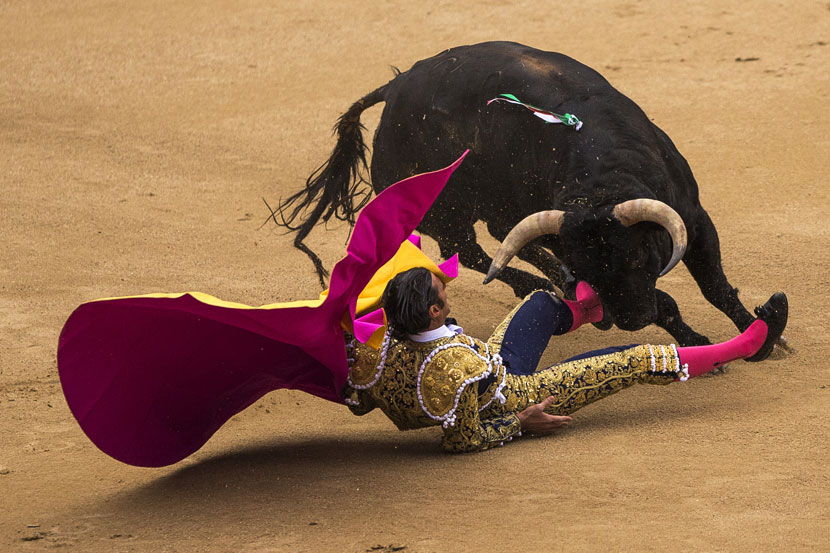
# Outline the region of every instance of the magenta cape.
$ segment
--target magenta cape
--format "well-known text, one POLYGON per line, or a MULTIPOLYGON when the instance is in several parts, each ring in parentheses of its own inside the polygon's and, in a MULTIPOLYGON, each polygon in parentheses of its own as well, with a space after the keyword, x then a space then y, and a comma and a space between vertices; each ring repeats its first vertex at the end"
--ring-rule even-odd
POLYGON ((200 294, 162 295, 98 300, 80 305, 66 321, 58 343, 58 369, 67 404, 87 436, 104 452, 127 464, 152 467, 172 464, 195 452, 230 418, 267 393, 280 388, 298 389, 335 402, 342 402, 341 394, 348 372, 341 322, 344 313, 354 313, 356 298, 380 267, 390 259, 419 223, 465 155, 445 169, 408 178, 389 187, 370 202, 359 215, 346 254, 332 269, 329 293, 316 307, 253 308, 221 302, 206 303, 200 294))

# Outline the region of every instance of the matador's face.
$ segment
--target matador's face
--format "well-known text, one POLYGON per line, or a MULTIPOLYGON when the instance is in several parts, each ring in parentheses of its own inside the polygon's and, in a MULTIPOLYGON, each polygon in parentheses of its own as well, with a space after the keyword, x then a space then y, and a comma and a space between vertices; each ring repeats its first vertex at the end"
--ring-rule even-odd
POLYGON ((444 321, 450 313, 450 307, 446 292, 446 286, 443 281, 436 277, 435 274, 432 274, 432 282, 433 288, 437 291, 439 299, 443 302, 443 306, 436 304, 430 307, 430 315, 431 319, 439 324, 439 326, 444 324, 444 321))

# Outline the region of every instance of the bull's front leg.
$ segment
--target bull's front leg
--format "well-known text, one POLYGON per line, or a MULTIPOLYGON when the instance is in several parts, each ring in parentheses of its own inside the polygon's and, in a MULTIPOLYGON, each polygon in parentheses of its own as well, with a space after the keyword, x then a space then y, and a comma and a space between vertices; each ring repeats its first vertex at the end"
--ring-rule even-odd
POLYGON ((704 209, 700 207, 697 234, 683 258, 684 263, 706 299, 730 318, 742 333, 755 319, 744 306, 738 297, 738 289, 731 286, 726 277, 722 267, 719 240, 717 232, 710 218, 704 209))
POLYGON ((707 345, 711 343, 707 337, 696 332, 687 324, 683 320, 675 300, 667 293, 658 289, 656 290, 657 304, 657 316, 653 323, 664 329, 673 336, 679 346, 684 346, 707 345))

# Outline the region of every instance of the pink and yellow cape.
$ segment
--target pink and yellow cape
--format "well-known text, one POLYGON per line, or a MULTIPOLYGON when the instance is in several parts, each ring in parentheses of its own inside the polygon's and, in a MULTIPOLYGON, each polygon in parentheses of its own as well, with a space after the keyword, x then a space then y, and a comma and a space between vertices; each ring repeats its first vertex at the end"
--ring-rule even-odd
POLYGON ((343 402, 341 393, 348 371, 342 330, 352 331, 360 340, 376 346, 383 334, 383 313, 376 309, 387 281, 399 272, 415 266, 425 266, 446 282, 457 275, 456 257, 438 267, 418 249, 416 239, 407 240, 466 154, 445 169, 412 177, 391 185, 365 206, 357 220, 345 255, 332 270, 329 289, 316 300, 272 304, 256 307, 223 301, 203 293, 158 294, 97 300, 82 304, 72 313, 61 332, 58 349, 58 369, 67 404, 85 433, 101 450, 120 461, 137 466, 157 467, 175 463, 199 449, 225 422, 268 392, 282 388, 297 389, 336 402, 343 402))

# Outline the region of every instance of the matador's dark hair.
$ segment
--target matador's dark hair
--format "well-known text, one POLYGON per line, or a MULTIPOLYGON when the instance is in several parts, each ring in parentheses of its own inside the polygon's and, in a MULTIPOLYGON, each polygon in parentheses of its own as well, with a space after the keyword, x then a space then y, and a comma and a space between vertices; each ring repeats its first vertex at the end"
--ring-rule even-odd
POLYGON ((388 282, 382 297, 382 303, 392 337, 401 340, 406 339, 408 335, 418 333, 427 329, 430 324, 429 308, 436 303, 443 308, 443 302, 438 295, 438 290, 433 286, 431 272, 427 269, 420 267, 416 267, 398 274, 388 282))

